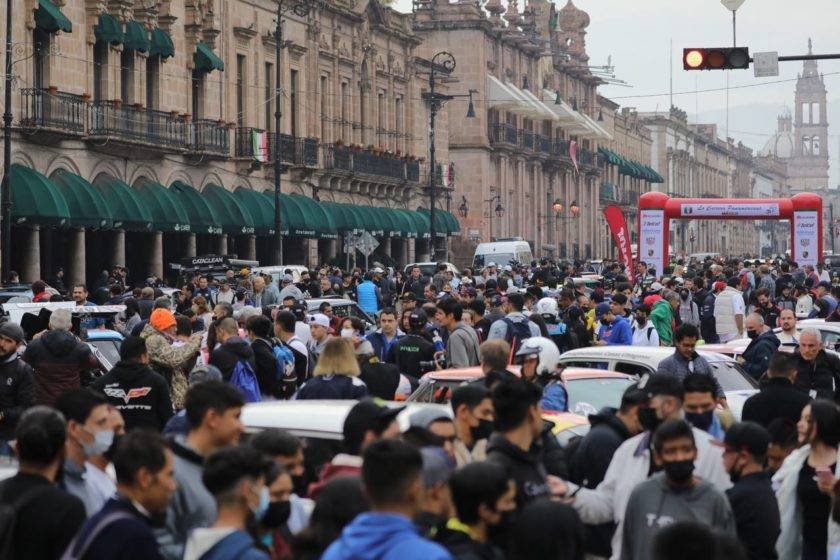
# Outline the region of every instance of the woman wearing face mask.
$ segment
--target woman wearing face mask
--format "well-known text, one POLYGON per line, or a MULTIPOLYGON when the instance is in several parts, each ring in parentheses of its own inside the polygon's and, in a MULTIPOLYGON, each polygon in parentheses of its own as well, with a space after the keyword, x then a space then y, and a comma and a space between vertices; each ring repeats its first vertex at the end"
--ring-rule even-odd
POLYGON ((291 476, 282 466, 273 462, 266 477, 266 482, 269 493, 269 503, 265 514, 259 524, 263 535, 262 543, 270 552, 271 560, 289 560, 293 558, 290 544, 292 537, 287 524, 291 511, 290 499, 293 488, 291 476))
POLYGON ((803 408, 800 420, 797 425, 798 440, 801 447, 789 455, 773 478, 773 485, 778 489, 776 494, 780 510, 782 532, 775 546, 780 559, 825 560, 828 549, 840 545, 840 526, 830 518, 831 495, 836 482, 836 470, 840 440, 840 409, 830 400, 818 399, 803 408))

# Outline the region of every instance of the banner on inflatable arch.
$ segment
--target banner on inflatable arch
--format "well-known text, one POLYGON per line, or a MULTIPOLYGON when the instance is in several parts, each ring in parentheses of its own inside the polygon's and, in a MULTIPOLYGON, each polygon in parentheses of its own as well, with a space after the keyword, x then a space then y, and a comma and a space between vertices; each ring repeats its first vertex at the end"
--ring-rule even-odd
POLYGON ((640 210, 639 244, 638 259, 646 263, 646 268, 655 268, 657 277, 662 276, 667 256, 665 253, 665 210, 649 209, 640 210))
POLYGON ((815 266, 820 259, 819 242, 819 216, 817 212, 813 211, 795 211, 793 217, 793 223, 794 237, 796 240, 791 252, 792 259, 800 266, 809 265, 815 266))

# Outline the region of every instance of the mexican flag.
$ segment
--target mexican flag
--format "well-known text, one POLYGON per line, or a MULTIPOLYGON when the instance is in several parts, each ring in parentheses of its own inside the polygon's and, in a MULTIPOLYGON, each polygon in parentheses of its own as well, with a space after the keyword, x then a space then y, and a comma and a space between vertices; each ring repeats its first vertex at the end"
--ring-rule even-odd
POLYGON ((252 152, 256 161, 264 163, 269 160, 268 135, 267 132, 252 130, 252 152))

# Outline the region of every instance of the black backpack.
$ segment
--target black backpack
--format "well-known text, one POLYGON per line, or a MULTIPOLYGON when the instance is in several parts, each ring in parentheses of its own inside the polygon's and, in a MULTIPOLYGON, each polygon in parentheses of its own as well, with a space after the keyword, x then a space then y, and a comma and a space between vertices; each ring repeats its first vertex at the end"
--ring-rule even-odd
MULTIPOLYGON (((18 513, 23 507, 52 487, 51 485, 40 485, 31 488, 22 494, 15 500, 11 502, 0 500, 0 560, 12 560, 13 545, 15 529, 17 525, 18 513)), ((1 494, 5 488, 0 491, 1 494)))
POLYGON ((503 322, 507 325, 505 340, 510 344, 514 356, 524 340, 533 337, 530 328, 531 321, 526 318, 519 322, 515 322, 507 318, 502 318, 503 322))

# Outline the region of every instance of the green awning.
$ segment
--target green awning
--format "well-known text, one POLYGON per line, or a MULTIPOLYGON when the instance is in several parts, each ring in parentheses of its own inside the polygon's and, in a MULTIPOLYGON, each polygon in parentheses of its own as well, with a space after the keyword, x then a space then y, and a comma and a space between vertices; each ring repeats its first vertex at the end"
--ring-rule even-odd
MULTIPOLYGON (((296 199, 286 194, 281 194, 281 218, 288 217, 289 235, 299 237, 317 237, 317 233, 315 228, 314 219, 309 210, 301 207, 296 199)), ((264 194, 273 200, 273 194, 270 190, 264 194)))
POLYGON ((150 43, 147 30, 139 23, 133 20, 131 20, 126 23, 124 37, 125 35, 124 48, 127 50, 137 51, 147 53, 150 49, 150 43))
POLYGON ((12 205, 11 209, 12 225, 32 224, 50 226, 65 226, 70 218, 70 211, 67 203, 59 189, 46 177, 32 169, 19 164, 11 164, 9 174, 9 184, 11 188, 12 205))
POLYGON ((417 226, 418 233, 418 237, 425 239, 430 239, 430 221, 428 215, 422 213, 417 211, 405 210, 409 215, 417 226))
MULTIPOLYGON (((441 210, 436 210, 435 215, 435 232, 437 237, 446 237, 450 233, 450 228, 451 226, 444 215, 445 211, 441 210)), ((430 220, 430 213, 428 209, 422 208, 418 208, 418 212, 429 220, 430 220)))
POLYGON ((338 232, 353 231, 361 229, 361 224, 357 222, 355 215, 344 204, 328 201, 322 201, 321 205, 330 216, 338 232))
POLYGON ((191 227, 189 215, 177 196, 171 191, 158 183, 145 179, 141 179, 136 182, 134 189, 152 217, 153 230, 165 232, 191 232, 191 227))
POLYGON ((154 219, 151 213, 140 196, 136 191, 120 180, 105 174, 100 174, 92 184, 100 193, 110 208, 114 224, 114 228, 140 232, 151 231, 154 219))
MULTIPOLYGON (((289 212, 289 207, 285 204, 283 204, 283 197, 286 196, 281 194, 281 235, 290 235, 290 226, 291 220, 289 212)), ((257 193, 268 203, 272 218, 272 223, 273 225, 273 215, 275 206, 274 201, 274 194, 270 190, 263 193, 257 193)), ((271 231, 272 236, 274 231, 272 226, 271 231)))
POLYGON ((53 183, 61 192, 66 202, 70 212, 70 218, 68 225, 76 227, 82 227, 96 229, 111 229, 113 225, 113 219, 110 209, 105 200, 96 188, 80 176, 65 170, 60 169, 54 173, 51 179, 53 183))
POLYGON ((96 39, 114 45, 123 43, 125 39, 120 23, 110 14, 104 12, 99 14, 98 22, 94 27, 94 32, 96 39))
POLYGON ((208 184, 201 193, 207 202, 211 206, 218 217, 224 233, 235 235, 245 235, 255 233, 255 220, 249 211, 230 191, 216 184, 208 184))
POLYGON ((621 165, 623 158, 613 151, 606 148, 600 147, 598 150, 601 155, 604 156, 608 163, 614 165, 621 165))
MULTIPOLYGON (((274 224, 274 207, 273 200, 269 202, 263 194, 257 191, 244 187, 239 187, 234 191, 233 195, 237 198, 241 205, 245 207, 253 218, 254 224, 254 233, 259 236, 274 235, 275 231, 274 224)), ((281 224, 283 223, 281 212, 281 224)), ((288 235, 288 230, 284 232, 288 235)))
POLYGON ((38 7, 35 11, 35 18, 36 26, 41 29, 50 33, 54 33, 60 30, 68 33, 72 32, 72 23, 51 0, 38 0, 38 7))
POLYGON ((216 213, 214 208, 205 199, 200 192, 190 185, 179 181, 175 181, 170 185, 170 190, 181 203, 188 215, 192 232, 202 234, 219 234, 223 233, 220 217, 216 213))
POLYGON ((445 210, 439 210, 443 216, 448 229, 448 234, 455 234, 460 233, 460 224, 456 217, 450 212, 445 210))
POLYGON ((391 237, 405 237, 406 233, 404 230, 402 222, 398 220, 392 210, 386 207, 374 207, 375 211, 378 212, 386 224, 385 233, 391 237))
POLYGON ((296 194, 294 194, 289 197, 293 198, 300 208, 311 217, 317 237, 324 239, 337 238, 337 228, 331 216, 320 203, 311 198, 296 194))
POLYGON ((165 59, 174 56, 175 52, 174 45, 171 36, 165 31, 159 28, 155 28, 151 31, 150 40, 149 56, 160 56, 161 59, 165 59))
POLYGON ((362 216, 364 225, 364 230, 373 235, 383 235, 384 233, 385 225, 380 217, 372 207, 368 206, 357 205, 356 208, 362 216))
POLYGON ((193 57, 195 71, 201 73, 208 73, 214 70, 224 71, 224 62, 211 49, 205 42, 199 42, 196 47, 196 50, 193 57))
POLYGON ((400 209, 391 209, 391 211, 397 219, 401 221, 405 237, 410 238, 416 238, 418 235, 418 227, 416 222, 410 215, 408 210, 400 209))

